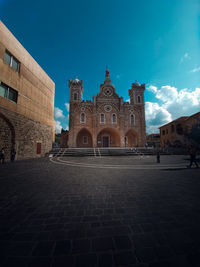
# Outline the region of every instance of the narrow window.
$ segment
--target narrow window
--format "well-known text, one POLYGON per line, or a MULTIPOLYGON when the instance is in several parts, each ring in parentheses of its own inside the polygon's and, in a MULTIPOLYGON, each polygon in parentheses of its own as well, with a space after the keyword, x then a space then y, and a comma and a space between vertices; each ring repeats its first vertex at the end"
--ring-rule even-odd
POLYGON ((116 124, 117 123, 117 119, 116 114, 112 114, 112 124, 116 124))
POLYGON ((2 83, 0 85, 0 96, 1 96, 10 100, 17 103, 18 93, 17 91, 7 86, 6 84, 2 83))
POLYGON ((81 123, 85 123, 85 113, 81 113, 81 118, 80 119, 81 123))
POLYGON ((140 103, 141 103, 141 96, 137 96, 137 102, 140 103))
POLYGON ((174 130, 174 125, 171 125, 171 131, 173 134, 174 130))
POLYGON ((88 139, 87 136, 83 136, 83 144, 87 144, 88 143, 88 139))
POLYGON ((11 67, 16 71, 19 72, 19 68, 20 62, 13 56, 7 51, 5 51, 4 57, 4 61, 11 67))
POLYGON ((133 125, 134 125, 134 115, 132 113, 130 116, 130 124, 133 125))
POLYGON ((105 121, 105 115, 104 114, 100 114, 100 123, 104 123, 105 121))
POLYGON ((74 100, 77 100, 78 98, 77 93, 74 93, 74 100))
POLYGON ((162 135, 165 135, 165 130, 163 130, 162 133, 162 135))

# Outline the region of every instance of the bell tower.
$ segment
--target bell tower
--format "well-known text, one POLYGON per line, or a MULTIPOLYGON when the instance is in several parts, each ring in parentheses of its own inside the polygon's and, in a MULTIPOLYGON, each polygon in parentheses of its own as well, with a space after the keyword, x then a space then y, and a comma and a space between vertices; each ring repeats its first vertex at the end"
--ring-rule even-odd
POLYGON ((83 81, 78 79, 77 77, 75 80, 69 80, 70 97, 70 103, 75 102, 81 102, 82 100, 83 88, 83 84, 82 86, 83 81))
POLYGON ((132 88, 129 90, 130 104, 139 105, 144 105, 144 98, 145 84, 141 84, 141 86, 136 80, 135 83, 132 83, 132 88))

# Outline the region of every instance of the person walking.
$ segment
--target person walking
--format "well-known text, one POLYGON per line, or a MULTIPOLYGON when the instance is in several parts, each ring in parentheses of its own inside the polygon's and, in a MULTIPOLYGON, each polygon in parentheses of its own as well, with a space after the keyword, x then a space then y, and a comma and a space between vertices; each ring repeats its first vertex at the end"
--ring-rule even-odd
POLYGON ((196 166, 196 168, 200 168, 199 167, 197 163, 196 157, 197 153, 197 150, 195 146, 191 145, 189 148, 190 162, 190 163, 187 167, 187 168, 191 168, 193 164, 193 162, 196 166))
POLYGON ((14 162, 15 159, 16 151, 14 147, 11 149, 11 153, 10 158, 11 162, 14 162))
POLYGON ((0 163, 4 164, 5 160, 5 155, 4 148, 2 148, 0 152, 0 163))

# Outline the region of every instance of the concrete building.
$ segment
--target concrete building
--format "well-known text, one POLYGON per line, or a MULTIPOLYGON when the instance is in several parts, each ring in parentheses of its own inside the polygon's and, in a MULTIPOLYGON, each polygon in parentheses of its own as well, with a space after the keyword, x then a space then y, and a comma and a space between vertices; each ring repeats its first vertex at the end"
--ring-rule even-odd
POLYGON ((147 134, 146 141, 146 142, 148 146, 156 147, 160 147, 160 134, 149 134, 148 136, 147 134))
POLYGON ((122 97, 119 97, 115 90, 114 86, 111 83, 109 71, 106 69, 105 79, 104 83, 100 85, 100 91, 97 95, 93 97, 93 101, 83 101, 82 94, 83 96, 83 82, 77 79, 73 80, 69 80, 70 98, 69 130, 69 139, 68 146, 71 147, 144 147, 146 142, 145 125, 144 95, 145 85, 141 85, 137 82, 133 83, 132 87, 129 91, 130 102, 124 102, 122 97))
POLYGON ((55 87, 54 83, 25 49, 0 20, 0 149, 4 147, 6 159, 7 161, 10 157, 10 149, 15 146, 17 159, 23 159, 42 156, 51 149, 54 136, 54 97, 55 87))
POLYGON ((189 141, 187 136, 190 132, 193 126, 197 124, 199 124, 200 126, 200 112, 199 112, 189 116, 184 116, 177 119, 171 122, 160 127, 160 139, 161 147, 172 146, 186 146, 191 142, 189 141))

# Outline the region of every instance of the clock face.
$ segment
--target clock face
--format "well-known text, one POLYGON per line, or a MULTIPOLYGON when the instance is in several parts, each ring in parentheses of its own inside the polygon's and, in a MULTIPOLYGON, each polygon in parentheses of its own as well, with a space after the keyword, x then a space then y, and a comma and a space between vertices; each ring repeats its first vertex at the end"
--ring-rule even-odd
POLYGON ((113 92, 112 88, 107 87, 106 86, 103 90, 105 96, 110 96, 114 93, 113 92))

